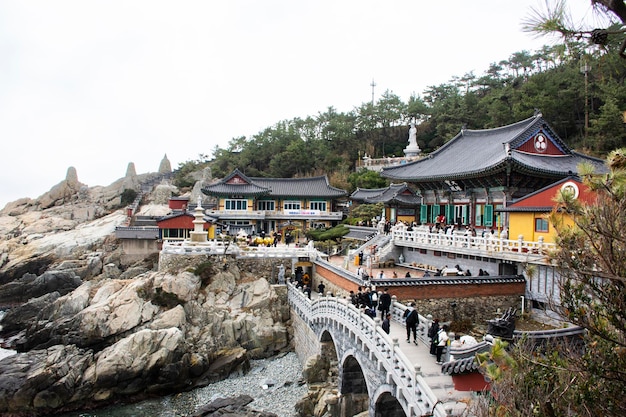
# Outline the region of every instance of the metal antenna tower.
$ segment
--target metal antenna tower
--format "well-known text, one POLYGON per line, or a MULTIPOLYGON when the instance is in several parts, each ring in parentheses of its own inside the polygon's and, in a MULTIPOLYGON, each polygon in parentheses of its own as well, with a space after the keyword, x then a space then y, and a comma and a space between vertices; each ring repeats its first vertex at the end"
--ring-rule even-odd
POLYGON ((372 98, 371 103, 372 101, 372 107, 374 104, 374 96, 376 83, 375 83, 374 79, 372 79, 372 83, 370 85, 372 88, 372 98))

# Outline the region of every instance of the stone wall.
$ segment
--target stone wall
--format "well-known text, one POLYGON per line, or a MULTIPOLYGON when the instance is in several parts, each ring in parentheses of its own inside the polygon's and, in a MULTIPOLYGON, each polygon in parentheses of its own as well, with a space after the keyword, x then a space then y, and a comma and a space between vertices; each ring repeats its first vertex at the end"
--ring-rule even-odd
POLYGON ((151 255, 159 252, 158 241, 154 239, 150 240, 144 239, 120 239, 122 249, 121 262, 125 265, 129 265, 135 262, 143 259, 151 255))
POLYGON ((477 255, 463 255, 445 251, 428 249, 424 252, 423 250, 410 248, 401 248, 401 251, 396 250, 400 247, 396 247, 394 251, 394 258, 397 263, 400 253, 402 253, 405 263, 409 264, 413 263, 418 264, 430 265, 440 269, 446 266, 453 267, 457 265, 464 271, 469 270, 473 276, 477 276, 480 268, 492 275, 513 275, 522 273, 522 267, 518 264, 512 263, 508 263, 497 258, 484 257, 477 255))
MULTIPOLYGON (((496 311, 505 311, 510 307, 521 309, 521 298, 525 293, 525 285, 524 281, 516 282, 500 282, 455 284, 441 283, 434 281, 430 283, 423 283, 419 285, 389 285, 389 292, 398 301, 404 303, 415 301, 419 312, 423 316, 432 315, 433 318, 438 318, 442 321, 468 320, 475 324, 480 325, 491 319, 500 315, 496 311)), ((316 264, 313 280, 315 286, 321 280, 326 284, 327 292, 331 291, 339 297, 345 297, 350 289, 356 292, 358 284, 349 280, 330 269, 324 268, 321 264, 316 264)), ((376 290, 381 291, 382 287, 378 286, 376 290)))
POLYGON ((187 255, 179 254, 169 254, 161 252, 159 258, 159 270, 170 270, 175 271, 190 267, 192 268, 204 262, 211 262, 215 265, 222 265, 236 262, 237 266, 241 272, 246 272, 254 274, 258 278, 264 278, 271 284, 276 284, 278 276, 278 267, 283 263, 286 271, 285 276, 290 278, 293 258, 237 258, 231 255, 209 255, 191 254, 187 255))
POLYGON ((460 321, 467 320, 477 326, 486 326, 486 321, 501 316, 509 307, 516 308, 519 312, 521 309, 521 298, 514 296, 492 296, 488 297, 445 298, 415 300, 417 309, 420 315, 424 316, 431 315, 433 319, 438 318, 441 322, 460 321))
POLYGON ((316 355, 320 353, 320 344, 314 332, 296 313, 292 312, 291 316, 294 347, 296 353, 301 363, 304 365, 309 357, 316 355))

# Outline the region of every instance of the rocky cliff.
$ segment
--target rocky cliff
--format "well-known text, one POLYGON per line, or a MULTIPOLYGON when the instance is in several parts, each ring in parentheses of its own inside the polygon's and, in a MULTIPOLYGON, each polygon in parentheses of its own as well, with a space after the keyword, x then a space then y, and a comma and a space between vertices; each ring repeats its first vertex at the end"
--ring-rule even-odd
POLYGON ((119 197, 124 188, 123 179, 105 188, 90 189, 79 185, 73 170, 66 180, 36 200, 24 199, 11 203, 0 212, 0 305, 11 307, 0 323, 3 342, 19 352, 0 361, 0 415, 48 415, 63 410, 91 407, 119 400, 125 401, 150 395, 190 389, 224 377, 235 369, 245 369, 250 358, 266 357, 289 348, 287 295, 284 287, 271 285, 255 271, 226 256, 218 259, 204 256, 179 257, 161 262, 151 257, 133 265, 122 265, 118 246, 113 235, 115 227, 125 222, 125 212, 119 208, 119 197))

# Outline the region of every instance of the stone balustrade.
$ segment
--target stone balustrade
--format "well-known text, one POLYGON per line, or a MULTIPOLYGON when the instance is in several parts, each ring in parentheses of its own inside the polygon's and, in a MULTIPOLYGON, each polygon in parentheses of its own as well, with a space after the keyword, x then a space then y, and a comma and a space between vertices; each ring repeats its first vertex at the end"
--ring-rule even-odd
POLYGON ((526 241, 521 237, 516 240, 485 236, 485 237, 474 236, 457 233, 450 234, 436 233, 418 230, 411 231, 401 230, 396 230, 392 232, 393 243, 399 246, 422 247, 444 250, 465 250, 492 256, 495 252, 501 255, 517 256, 527 258, 543 258, 550 251, 556 249, 556 244, 546 242, 540 237, 539 241, 526 241))
MULTIPOLYGON (((390 391, 400 404, 408 417, 427 415, 441 417, 459 414, 458 403, 454 401, 448 403, 437 397, 422 374, 420 367, 412 364, 400 348, 397 339, 392 338, 381 329, 379 319, 373 319, 344 299, 330 296, 311 300, 292 284, 289 284, 289 302, 293 310, 318 336, 325 330, 331 332, 335 340, 348 340, 342 350, 349 350, 360 356, 363 361, 368 360, 372 363, 369 369, 373 370, 373 374, 365 375, 368 381, 374 380, 392 387, 390 391)), ((377 384, 367 384, 371 403, 376 404, 377 384)), ((395 320, 399 320, 402 311, 405 307, 398 303, 394 303, 393 316, 395 320)), ((420 317, 420 322, 426 327, 427 319, 420 317)), ((341 358, 343 351, 339 351, 337 355, 341 358)), ((424 337, 423 333, 419 336, 424 337)))
POLYGON ((291 258, 308 257, 314 261, 318 256, 317 250, 311 246, 302 247, 292 246, 249 246, 245 245, 241 246, 234 242, 230 242, 225 240, 208 240, 205 242, 194 242, 187 240, 167 240, 163 242, 162 252, 169 254, 188 254, 221 255, 227 254, 236 256, 239 258, 291 258))

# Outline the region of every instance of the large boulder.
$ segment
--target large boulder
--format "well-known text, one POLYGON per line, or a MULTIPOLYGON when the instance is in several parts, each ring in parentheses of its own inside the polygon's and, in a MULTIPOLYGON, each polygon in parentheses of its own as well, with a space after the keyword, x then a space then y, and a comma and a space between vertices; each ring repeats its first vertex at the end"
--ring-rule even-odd
POLYGON ((73 269, 59 270, 54 269, 46 271, 39 275, 27 272, 19 278, 0 285, 0 304, 9 304, 19 302, 24 302, 31 298, 38 297, 49 293, 56 292, 62 295, 69 293, 78 287, 82 284, 82 280, 73 269))
POLYGON ((79 349, 75 346, 66 346, 59 345, 43 350, 37 350, 24 354, 18 354, 10 356, 0 361, 0 415, 18 414, 25 415, 46 415, 48 411, 72 404, 75 400, 75 393, 81 390, 84 372, 93 364, 93 355, 91 351, 79 349))
POLYGON ((247 395, 241 395, 236 397, 220 398, 214 400, 198 409, 193 415, 193 417, 229 416, 230 417, 277 417, 277 414, 252 410, 247 407, 254 399, 247 395))
POLYGON ((184 334, 180 329, 174 328, 154 330, 144 329, 132 334, 100 352, 96 356, 94 364, 86 370, 83 377, 87 383, 99 387, 99 397, 112 397, 115 393, 134 394, 144 390, 149 386, 151 390, 156 391, 167 386, 180 384, 180 375, 185 369, 181 362, 185 353, 184 334))
MULTIPOLYGON (((254 272, 241 272, 233 258, 205 281, 193 273, 197 269, 181 262, 176 269, 148 271, 131 279, 110 279, 103 276, 87 281, 71 292, 36 304, 33 299, 25 321, 15 321, 11 329, 22 330, 17 347, 20 352, 13 361, 22 364, 24 370, 36 375, 43 389, 32 389, 30 381, 16 382, 19 378, 12 378, 10 383, 18 385, 7 395, 14 400, 0 403, 0 414, 19 411, 23 407, 32 407, 34 416, 45 401, 49 401, 53 408, 62 403, 69 408, 75 408, 87 402, 99 404, 148 393, 172 392, 194 386, 201 386, 223 378, 236 369, 248 369, 249 359, 267 357, 289 349, 289 335, 285 322, 286 294, 277 295, 276 288, 262 278, 256 278, 254 272), (78 353, 91 359, 80 364, 80 378, 71 373, 72 382, 65 385, 67 392, 57 392, 68 372, 65 368, 57 370, 56 362, 76 361, 78 353), (72 346, 74 350, 60 350, 59 346, 72 346), (19 405, 14 398, 21 398, 19 405)), ((4 369, 0 366, 0 387, 4 369)))
POLYGON ((52 293, 49 293, 37 298, 32 299, 25 303, 14 307, 8 310, 0 322, 3 332, 11 333, 23 329, 28 328, 36 323, 37 319, 41 312, 49 306, 61 296, 57 291, 52 293))

